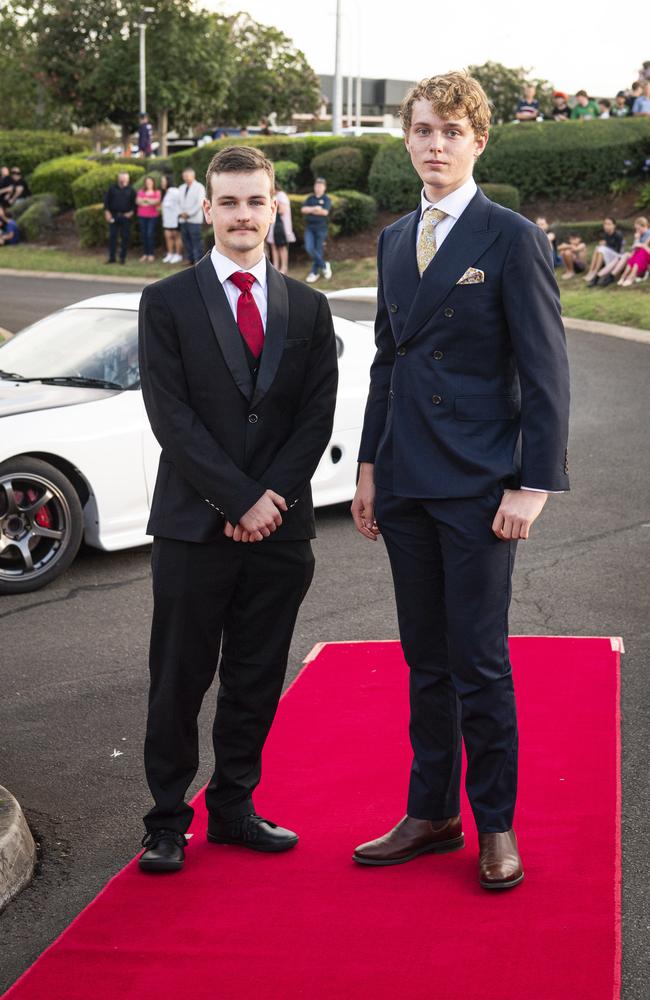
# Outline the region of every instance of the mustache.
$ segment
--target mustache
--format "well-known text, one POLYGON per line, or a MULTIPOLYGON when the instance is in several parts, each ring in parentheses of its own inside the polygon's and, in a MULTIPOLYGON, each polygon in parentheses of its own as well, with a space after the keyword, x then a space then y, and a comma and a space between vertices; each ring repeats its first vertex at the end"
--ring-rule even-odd
POLYGON ((244 230, 253 232, 257 232, 258 228, 259 227, 253 226, 236 225, 229 227, 228 231, 237 231, 244 230))

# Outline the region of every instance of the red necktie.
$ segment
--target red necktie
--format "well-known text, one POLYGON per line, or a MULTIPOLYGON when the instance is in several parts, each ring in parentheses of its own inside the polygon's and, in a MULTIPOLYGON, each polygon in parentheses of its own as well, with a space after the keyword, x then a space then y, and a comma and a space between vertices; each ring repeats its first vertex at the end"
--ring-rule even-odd
POLYGON ((251 287, 256 279, 252 273, 239 271, 230 275, 229 280, 233 282, 240 291, 240 295, 237 302, 237 324, 243 337, 255 358, 259 358, 264 345, 264 330, 261 315, 251 291, 251 287))

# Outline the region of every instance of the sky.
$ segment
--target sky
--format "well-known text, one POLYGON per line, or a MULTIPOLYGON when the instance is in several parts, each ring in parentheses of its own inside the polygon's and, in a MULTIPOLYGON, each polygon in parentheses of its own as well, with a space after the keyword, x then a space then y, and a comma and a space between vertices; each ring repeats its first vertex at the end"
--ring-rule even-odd
MULTIPOLYGON (((367 77, 412 80, 490 60, 531 69, 531 75, 549 80, 556 88, 572 93, 582 88, 597 96, 613 95, 620 89, 629 87, 643 61, 650 60, 650 2, 620 8, 620 14, 610 0, 583 0, 577 3, 538 4, 499 0, 489 4, 484 0, 456 0, 448 5, 420 0, 341 0, 343 14, 342 31, 342 71, 367 77)), ((230 14, 244 9, 260 23, 272 24, 286 33, 305 54, 317 73, 334 73, 335 16, 336 0, 201 0, 204 7, 230 14)))

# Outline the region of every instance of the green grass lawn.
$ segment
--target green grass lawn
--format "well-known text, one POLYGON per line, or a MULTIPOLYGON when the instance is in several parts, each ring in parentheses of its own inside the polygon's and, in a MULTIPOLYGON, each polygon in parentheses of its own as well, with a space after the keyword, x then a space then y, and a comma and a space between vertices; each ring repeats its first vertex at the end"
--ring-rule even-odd
MULTIPOLYGON (((95 275, 106 275, 118 281, 125 276, 143 279, 156 279, 174 272, 178 267, 165 265, 158 261, 152 264, 140 264, 135 254, 124 264, 106 265, 103 252, 76 252, 24 244, 18 246, 0 248, 0 268, 95 275)), ((580 276, 567 281, 559 280, 564 316, 635 327, 650 330, 650 280, 629 289, 620 289, 615 284, 604 288, 588 289, 580 276)), ((376 269, 374 257, 332 262, 333 278, 327 282, 321 279, 314 287, 327 291, 356 286, 374 286, 376 282, 376 269)), ((304 279, 309 271, 309 262, 303 261, 290 267, 290 275, 299 280, 304 279)))

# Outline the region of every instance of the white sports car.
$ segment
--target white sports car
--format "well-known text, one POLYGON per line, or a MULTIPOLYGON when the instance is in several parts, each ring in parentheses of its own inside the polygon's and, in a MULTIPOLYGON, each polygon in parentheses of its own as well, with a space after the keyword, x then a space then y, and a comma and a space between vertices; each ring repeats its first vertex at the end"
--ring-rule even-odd
MULTIPOLYGON (((83 539, 91 546, 110 551, 142 545, 150 541, 145 531, 160 449, 149 427, 139 385, 137 350, 137 316, 140 293, 95 296, 56 312, 22 331, 0 348, 0 593, 21 593, 47 585, 71 564, 83 539)), ((333 435, 311 483, 316 507, 351 500, 355 488, 356 459, 368 383, 368 371, 374 352, 372 332, 367 326, 336 317, 334 321, 339 355, 340 379, 333 435)))

